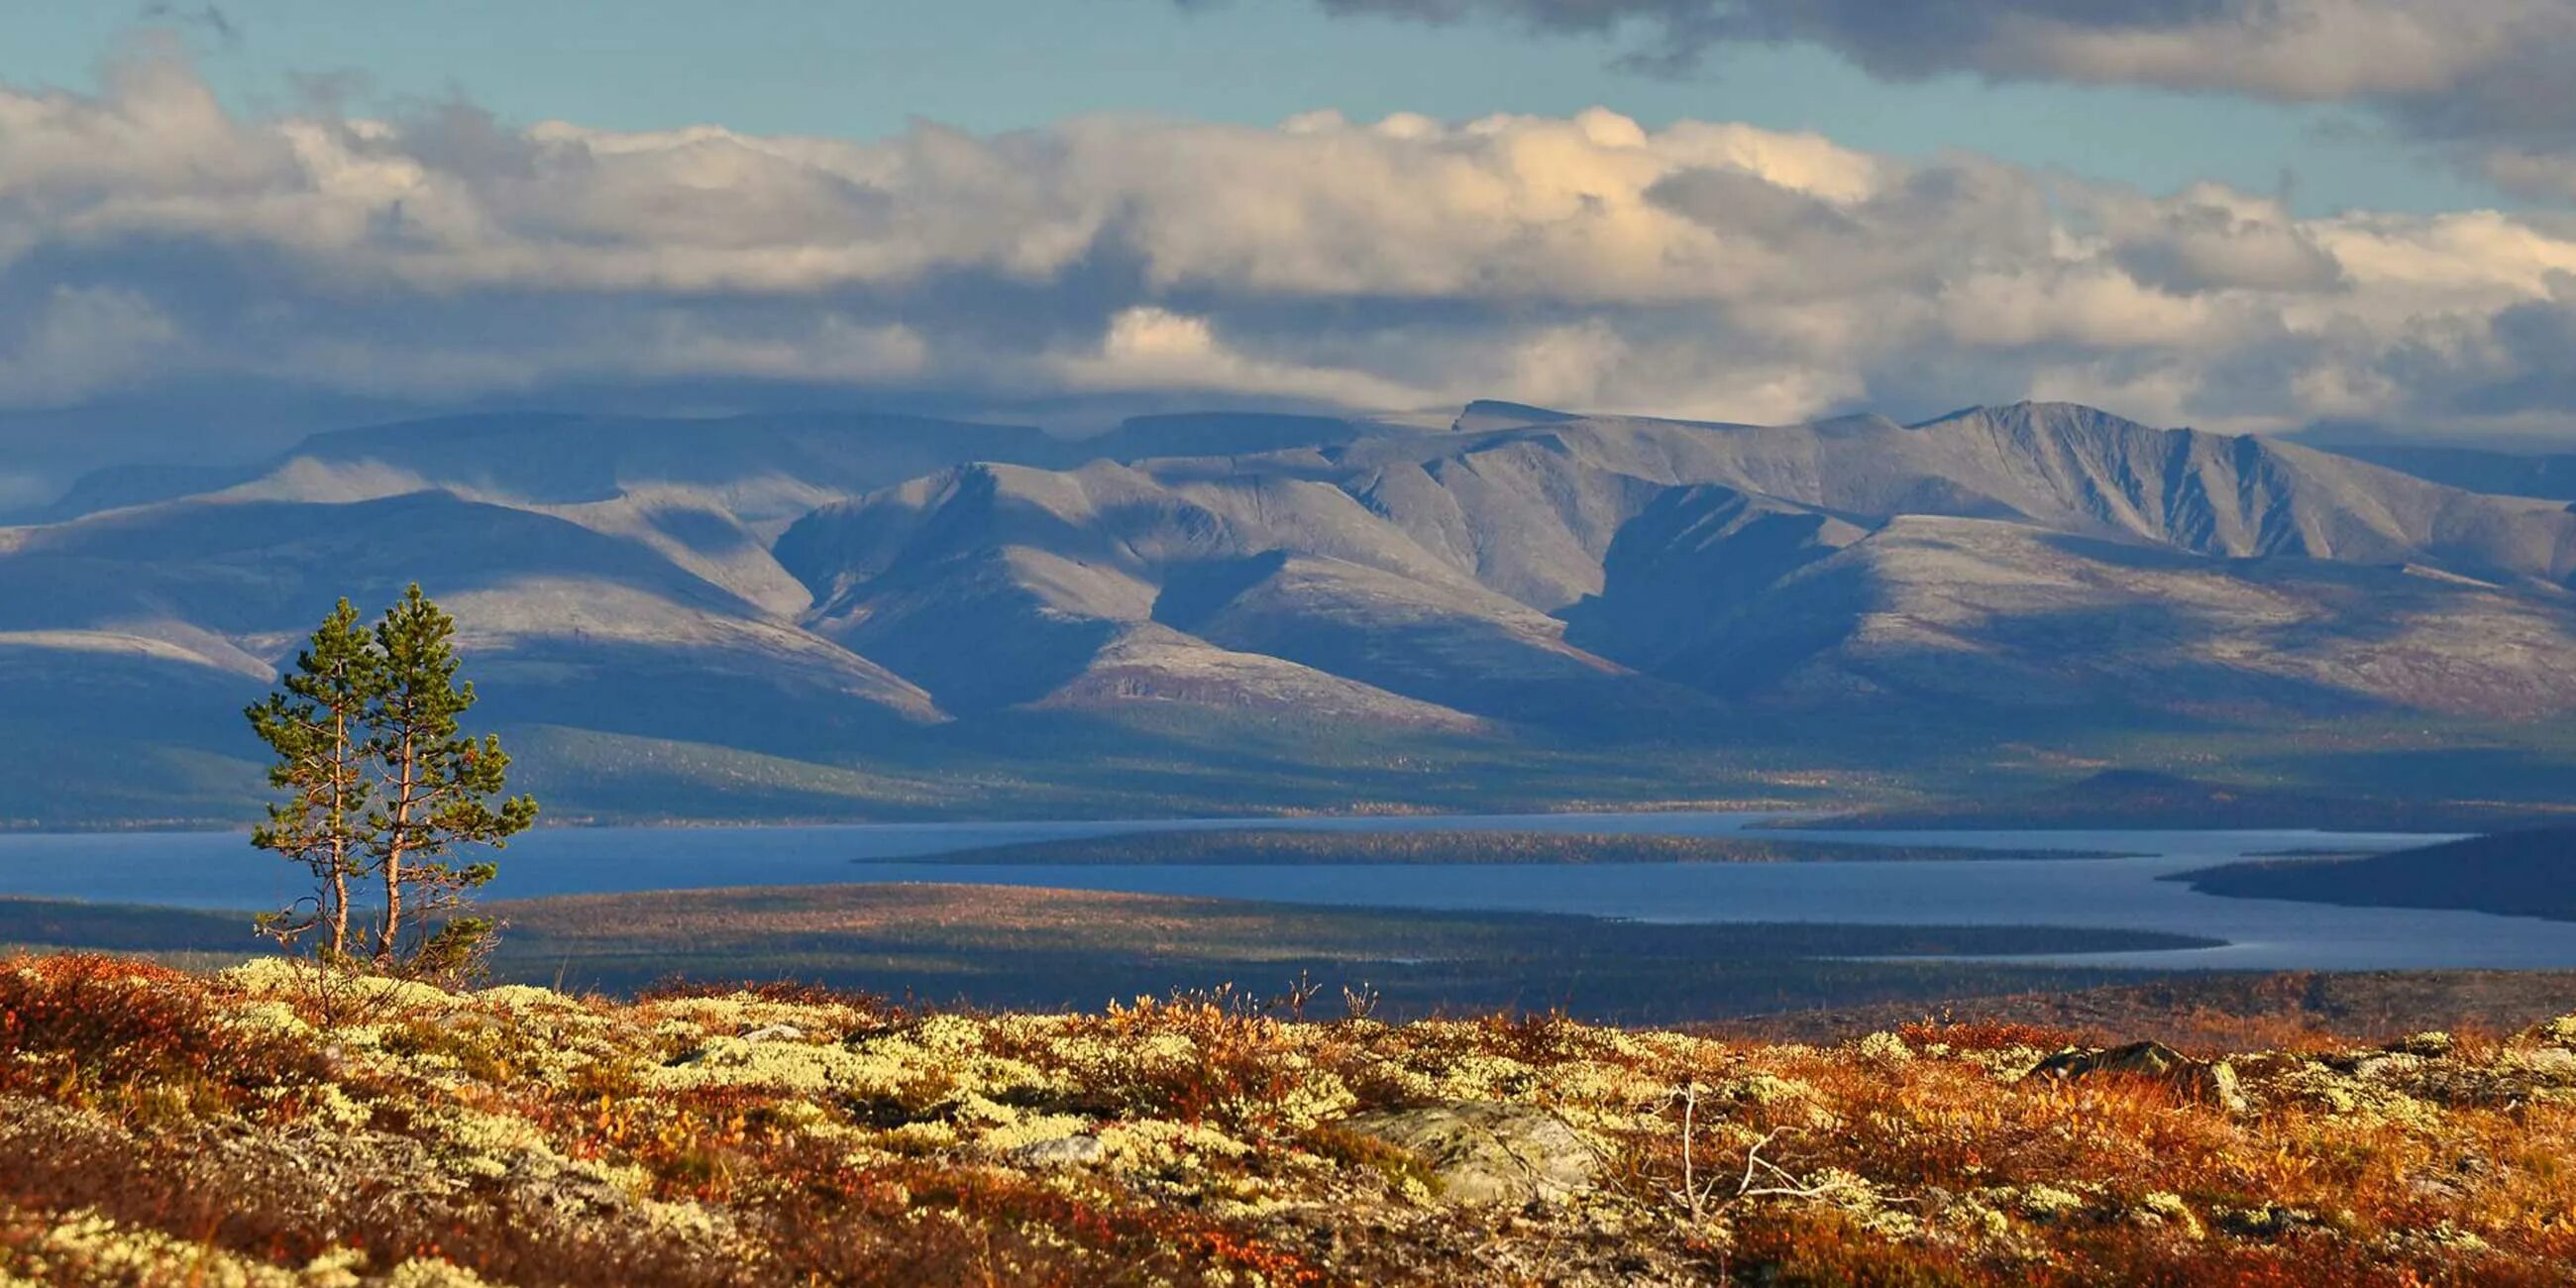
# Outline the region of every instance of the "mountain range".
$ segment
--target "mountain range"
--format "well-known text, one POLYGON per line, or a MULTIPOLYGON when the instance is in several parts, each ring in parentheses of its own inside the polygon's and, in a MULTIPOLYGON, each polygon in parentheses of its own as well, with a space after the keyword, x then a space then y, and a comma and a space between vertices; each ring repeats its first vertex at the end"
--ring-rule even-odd
POLYGON ((2151 427, 2071 403, 1972 408, 1913 425, 1867 415, 1775 427, 1597 415, 1477 402, 1447 425, 1228 413, 1143 418, 1080 441, 1022 427, 840 413, 696 420, 527 415, 461 417, 320 434, 280 457, 227 471, 126 469, 87 478, 38 522, 0 532, 0 818, 39 822, 232 818, 257 791, 236 715, 338 595, 373 608, 416 579, 458 614, 486 707, 555 796, 589 817, 820 816, 1416 803, 1797 797, 1971 780, 2002 765, 2042 775, 2144 760, 2395 791, 2544 791, 2567 766, 2557 737, 2576 698, 2576 519, 2547 469, 2379 450, 2376 461, 2276 440, 2151 427), (2431 756, 2476 780, 2451 785, 2409 770, 2431 756))

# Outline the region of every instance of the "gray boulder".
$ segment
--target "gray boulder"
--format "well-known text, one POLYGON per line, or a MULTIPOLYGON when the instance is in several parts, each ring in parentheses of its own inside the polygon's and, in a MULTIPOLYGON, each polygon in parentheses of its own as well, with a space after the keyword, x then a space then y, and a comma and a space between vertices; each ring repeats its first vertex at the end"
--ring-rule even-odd
POLYGON ((1503 1104, 1461 1103, 1373 1113, 1349 1119, 1347 1128, 1418 1155, 1440 1184, 1440 1197, 1449 1202, 1472 1205, 1562 1201, 1592 1191, 1601 1161, 1596 1150, 1562 1119, 1544 1109, 1503 1104))

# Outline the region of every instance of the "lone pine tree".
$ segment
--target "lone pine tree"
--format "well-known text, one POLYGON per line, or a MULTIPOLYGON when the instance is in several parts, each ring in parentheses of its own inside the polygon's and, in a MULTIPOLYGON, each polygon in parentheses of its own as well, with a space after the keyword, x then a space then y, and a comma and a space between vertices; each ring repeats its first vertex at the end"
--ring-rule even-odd
MULTIPOLYGON (((461 733, 459 717, 477 701, 474 685, 456 680, 459 663, 453 647, 454 620, 413 585, 375 628, 376 654, 382 659, 384 684, 369 721, 365 753, 380 769, 380 792, 367 817, 368 849, 382 878, 386 904, 376 949, 379 960, 392 960, 401 950, 406 913, 421 917, 458 908, 498 871, 492 861, 458 862, 453 852, 478 845, 497 849, 533 823, 538 804, 525 795, 491 803, 503 790, 509 761, 496 734, 477 739, 461 733)), ((447 921, 425 942, 421 954, 432 967, 463 956, 491 930, 488 920, 458 916, 447 921)))
POLYGON ((269 779, 288 796, 270 805, 268 822, 254 833, 253 844, 306 866, 317 878, 315 895, 262 920, 263 929, 289 946, 313 930, 323 932, 316 951, 336 961, 369 955, 379 964, 444 973, 469 961, 493 928, 486 919, 463 915, 471 894, 497 874, 493 861, 462 857, 477 846, 498 850, 535 820, 537 803, 529 796, 502 798, 509 760, 496 735, 465 735, 460 719, 477 701, 472 683, 458 682, 453 620, 414 584, 371 630, 362 628, 346 599, 326 618, 278 692, 247 710, 254 731, 278 755, 269 779), (382 894, 371 933, 351 929, 352 883, 373 878, 382 894))
POLYGON ((315 895, 260 918, 261 930, 287 944, 317 929, 324 935, 317 949, 327 960, 342 960, 349 951, 350 881, 365 871, 363 820, 373 777, 357 738, 380 695, 385 673, 353 606, 344 597, 324 620, 277 691, 246 710, 254 731, 279 757, 268 773, 269 783, 288 795, 267 806, 267 822, 253 831, 253 845, 308 867, 317 882, 315 895))

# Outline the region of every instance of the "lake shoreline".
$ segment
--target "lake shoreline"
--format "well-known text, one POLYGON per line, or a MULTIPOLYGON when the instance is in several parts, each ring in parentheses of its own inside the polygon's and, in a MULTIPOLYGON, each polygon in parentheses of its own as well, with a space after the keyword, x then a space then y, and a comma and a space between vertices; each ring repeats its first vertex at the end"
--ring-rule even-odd
MULTIPOLYGON (((2576 932, 2565 925, 2461 912, 2361 908, 2217 898, 2156 878, 2292 847, 2379 851, 2414 843, 2413 835, 2262 831, 1944 832, 1933 846, 1922 833, 1850 831, 1748 832, 1771 815, 1659 813, 841 826, 816 828, 554 829, 523 835, 504 854, 490 900, 751 887, 936 882, 1419 912, 1555 913, 1654 924, 1800 923, 1893 926, 2036 925, 2194 935, 2226 947, 2087 956, 2083 965, 2158 970, 2576 969, 2576 932), (1242 842, 1249 832, 1315 860, 1350 845, 1387 854, 1466 845, 1437 862, 989 862, 1008 847, 1044 843, 1105 857, 1157 845, 1172 853, 1242 842), (1832 861, 1692 862, 1476 862, 1477 843, 1570 851, 1611 844, 1625 861, 1643 854, 1718 853, 1733 847, 1831 847, 1832 861), (2067 858, 2069 852, 2148 854, 2146 858, 2067 858)), ((223 834, 0 836, 0 894, 207 909, 281 906, 303 892, 297 872, 223 834)))

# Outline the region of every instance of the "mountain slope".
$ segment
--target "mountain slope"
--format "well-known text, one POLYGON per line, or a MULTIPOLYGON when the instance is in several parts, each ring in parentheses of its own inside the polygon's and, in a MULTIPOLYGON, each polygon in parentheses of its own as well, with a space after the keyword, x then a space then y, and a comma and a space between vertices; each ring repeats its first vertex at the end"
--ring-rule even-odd
POLYGON ((1562 416, 1488 431, 1362 439, 1330 459, 1298 454, 1094 464, 1070 471, 975 465, 816 511, 781 538, 779 557, 817 596, 819 628, 955 703, 999 707, 1068 685, 1128 626, 1147 618, 1235 652, 1263 654, 1478 716, 1544 723, 1729 700, 1791 706, 1885 701, 2149 711, 2202 716, 2410 709, 2499 717, 2576 708, 2567 660, 2576 635, 2562 581, 2576 549, 2576 518, 2545 504, 2467 493, 2300 447, 2139 425, 2081 407, 2030 405, 1963 412, 1911 427, 1869 417, 1773 428, 1562 416))
POLYGON ((1714 691, 1823 702, 1859 699, 1992 706, 2081 705, 2222 715, 2272 710, 2323 713, 2371 705, 2500 716, 2576 708, 2576 679, 2562 664, 2576 653, 2576 620, 2561 601, 2536 601, 2447 575, 2309 560, 2214 561, 2174 550, 2120 545, 1991 520, 1904 516, 1781 579, 1701 641, 1654 666, 1657 674, 1714 691))
MULTIPOLYGON (((494 717, 571 747, 612 747, 639 785, 650 745, 711 775, 784 773, 843 794, 959 772, 1099 781, 1047 758, 1079 755, 1210 782, 1209 762, 1428 765, 1469 745, 1506 765, 1562 747, 1695 746, 1761 763, 1869 764, 1893 754, 1884 734, 1947 728, 2028 746, 2220 737, 2384 719, 2391 728, 2533 730, 2576 707, 2576 516, 2556 502, 2468 491, 2299 445, 2143 425, 2067 403, 1973 408, 1910 426, 1868 415, 1776 427, 1596 415, 1478 402, 1448 426, 1229 413, 1148 418, 1079 442, 1027 428, 845 414, 727 418, 476 417, 319 435, 279 460, 185 497, 140 500, 133 474, 115 506, 0 534, 0 670, 14 686, 60 686, 147 724, 157 697, 237 707, 339 594, 373 606, 416 578, 458 612, 494 717)), ((224 716, 173 743, 218 758, 236 753, 224 716)), ((50 707, 9 727, 36 741, 76 715, 50 707)), ((1648 755, 1623 791, 1684 772, 1648 755)))
POLYGON ((92 671, 100 651, 159 657, 216 671, 253 690, 340 595, 370 608, 391 601, 410 580, 422 579, 461 620, 461 644, 474 655, 496 711, 508 718, 684 736, 757 733, 752 745, 808 745, 812 728, 837 722, 863 728, 937 721, 942 715, 919 688, 670 560, 649 542, 617 538, 543 513, 425 492, 342 504, 201 500, 124 510, 19 534, 0 558, 0 642, 12 645, 24 676, 92 671))
POLYGON ((1750 493, 1851 517, 1922 515, 1997 519, 2226 557, 2285 555, 2350 562, 2422 561, 2473 575, 2511 575, 2563 583, 2576 568, 2576 517, 2544 502, 2471 493, 2293 444, 2146 426, 2068 404, 2022 404, 2000 409, 1973 409, 1907 428, 1872 416, 1776 428, 1697 430, 1667 422, 1580 422, 1543 431, 1561 450, 1621 472, 1672 482, 1720 483, 1750 493))

